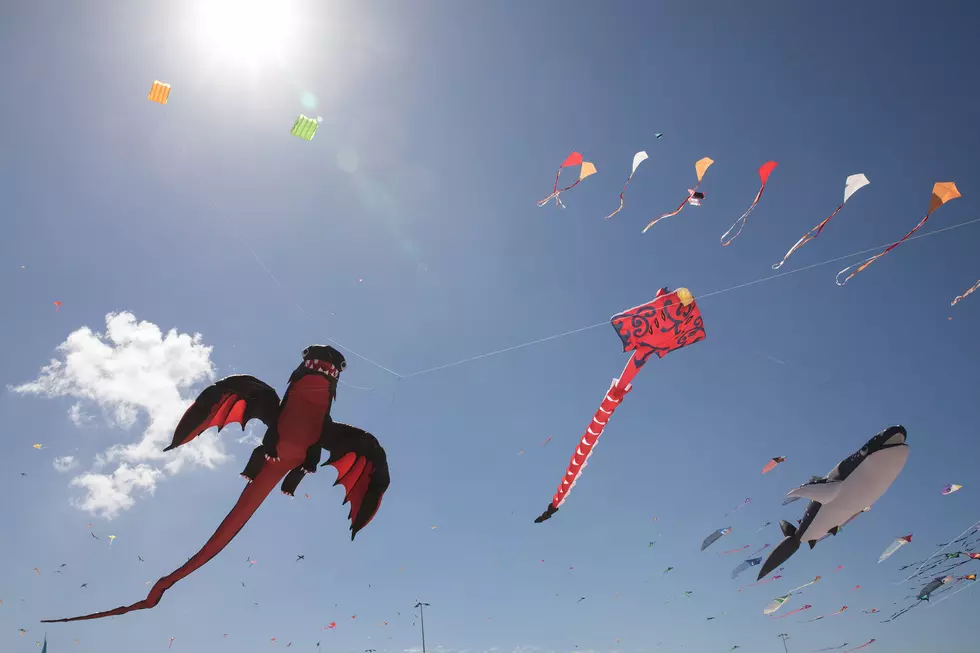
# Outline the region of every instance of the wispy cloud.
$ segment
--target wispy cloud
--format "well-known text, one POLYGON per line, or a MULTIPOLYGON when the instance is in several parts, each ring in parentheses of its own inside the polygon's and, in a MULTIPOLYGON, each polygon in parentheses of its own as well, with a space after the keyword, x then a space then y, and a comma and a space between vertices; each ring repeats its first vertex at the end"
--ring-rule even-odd
POLYGON ((237 443, 255 447, 262 443, 262 439, 254 433, 252 425, 247 425, 244 433, 241 437, 237 439, 237 443))
POLYGON ((76 427, 80 427, 91 422, 94 417, 84 412, 81 402, 75 402, 70 408, 68 412, 69 418, 76 427))
POLYGON ((96 457, 92 470, 73 478, 72 485, 84 490, 84 496, 72 502, 83 510, 110 519, 133 505, 136 493, 152 494, 162 476, 176 474, 188 464, 213 468, 228 458, 214 432, 206 434, 170 453, 161 451, 171 440, 174 427, 192 399, 189 392, 192 386, 213 380, 215 375, 211 355, 212 348, 203 344, 200 334, 178 333, 174 328, 164 334, 157 325, 146 321, 138 322, 132 312, 106 314, 106 333, 97 333, 84 326, 71 333, 57 348, 60 357, 43 366, 37 379, 9 389, 20 394, 48 397, 69 397, 76 400, 68 415, 77 426, 95 419, 82 410, 87 404, 99 409, 106 424, 128 436, 96 457), (128 435, 141 419, 140 433, 128 435))
POLYGON ((78 463, 72 455, 66 455, 68 456, 56 457, 53 461, 53 467, 59 472, 66 472, 78 466, 78 463))

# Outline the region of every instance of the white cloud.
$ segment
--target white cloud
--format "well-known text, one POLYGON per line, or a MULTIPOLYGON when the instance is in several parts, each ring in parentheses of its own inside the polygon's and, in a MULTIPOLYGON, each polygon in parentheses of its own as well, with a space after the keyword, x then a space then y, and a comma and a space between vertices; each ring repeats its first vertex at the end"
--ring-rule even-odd
POLYGON ((81 402, 75 402, 70 408, 68 412, 69 418, 76 427, 80 427, 92 421, 93 417, 83 411, 81 402))
POLYGON ((237 440, 238 443, 248 445, 254 447, 262 444, 262 440, 263 439, 252 433, 247 433, 237 440))
POLYGON ((78 463, 72 455, 66 455, 68 456, 56 457, 53 461, 53 467, 59 472, 66 472, 78 466, 78 463))
POLYGON ((255 434, 255 427, 251 424, 247 424, 244 432, 241 438, 237 439, 237 443, 255 447, 262 443, 262 438, 255 434))
POLYGON ((203 344, 200 334, 182 334, 173 329, 164 334, 157 325, 147 321, 137 322, 133 313, 106 314, 106 333, 96 333, 87 327, 78 328, 57 348, 62 359, 52 359, 35 380, 10 389, 15 392, 50 397, 69 397, 77 400, 68 413, 76 425, 92 418, 81 409, 86 402, 98 408, 109 426, 128 433, 143 417, 142 432, 110 447, 96 459, 92 470, 73 479, 71 484, 86 491, 86 495, 73 503, 82 509, 110 519, 132 506, 136 492, 151 494, 164 474, 177 474, 187 463, 212 468, 228 459, 213 431, 171 453, 161 451, 170 442, 175 426, 195 395, 189 392, 193 385, 213 380, 215 373, 210 359, 212 348, 203 344))

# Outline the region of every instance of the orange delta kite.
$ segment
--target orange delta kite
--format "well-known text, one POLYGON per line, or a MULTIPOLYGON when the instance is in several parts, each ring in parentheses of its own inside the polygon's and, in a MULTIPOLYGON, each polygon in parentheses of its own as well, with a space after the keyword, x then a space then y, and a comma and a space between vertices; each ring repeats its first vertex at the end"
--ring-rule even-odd
POLYGON ((928 211, 915 227, 899 240, 889 245, 881 252, 859 263, 848 267, 842 270, 837 274, 836 281, 837 285, 842 286, 855 275, 863 271, 877 260, 895 248, 915 233, 920 227, 924 225, 934 211, 947 202, 960 197, 960 193, 953 182, 936 182, 934 186, 928 211), (842 281, 840 276, 847 274, 842 281))
POLYGON ((958 302, 962 300, 980 288, 980 279, 974 285, 963 294, 958 296, 951 302, 951 306, 955 306, 958 302))
POLYGON ((841 211, 845 204, 856 191, 871 183, 864 174, 849 175, 845 181, 844 199, 842 203, 825 219, 808 232, 793 245, 780 262, 772 265, 772 269, 777 270, 781 267, 792 254, 808 242, 818 237, 827 223, 841 211))
POLYGON ((593 163, 583 160, 583 155, 578 152, 572 152, 559 167, 555 180, 553 193, 537 203, 539 207, 545 206, 551 199, 555 199, 556 205, 562 208, 566 208, 559 197, 560 194, 573 188, 586 178, 597 172, 595 165, 593 163), (558 188, 559 179, 563 168, 580 166, 580 172, 578 180, 569 186, 561 189, 558 188))
POLYGON ((698 189, 707 170, 715 161, 708 157, 704 157, 696 162, 697 183, 693 189, 689 189, 688 195, 682 202, 677 209, 672 212, 664 214, 653 220, 643 229, 642 233, 644 233, 660 221, 666 218, 677 215, 689 203, 693 203, 692 200, 703 198, 703 194, 699 193, 698 189))
POLYGON ((727 246, 738 236, 747 222, 747 218, 753 211, 762 197, 765 188, 769 177, 772 172, 779 164, 774 161, 768 161, 760 167, 758 171, 761 181, 761 185, 759 190, 753 201, 746 210, 721 237, 721 242, 722 246, 727 246), (726 237, 737 227, 737 231, 729 238, 726 237))
POLYGON ((62 304, 62 302, 58 301, 54 301, 53 304, 55 306, 56 310, 56 312, 58 312, 60 307, 62 304))

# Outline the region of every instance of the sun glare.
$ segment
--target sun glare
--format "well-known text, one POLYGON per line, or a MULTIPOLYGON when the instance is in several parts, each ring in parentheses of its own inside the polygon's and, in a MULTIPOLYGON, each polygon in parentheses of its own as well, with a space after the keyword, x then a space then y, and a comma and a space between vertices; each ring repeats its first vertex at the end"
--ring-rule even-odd
POLYGON ((256 67, 283 60, 287 47, 294 36, 295 21, 292 15, 295 3, 282 0, 199 0, 194 5, 196 10, 195 25, 205 48, 211 54, 251 67, 256 67))

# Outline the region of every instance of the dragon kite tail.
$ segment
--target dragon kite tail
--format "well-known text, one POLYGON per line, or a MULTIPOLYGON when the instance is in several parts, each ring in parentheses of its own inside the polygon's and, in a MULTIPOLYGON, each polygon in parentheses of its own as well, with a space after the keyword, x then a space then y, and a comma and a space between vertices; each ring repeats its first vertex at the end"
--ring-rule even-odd
POLYGON ((61 623, 95 619, 125 614, 137 610, 151 609, 159 603, 166 591, 179 581, 203 566, 224 549, 238 534, 265 499, 285 476, 285 471, 279 469, 279 465, 267 463, 253 481, 247 485, 234 506, 205 545, 183 565, 168 575, 159 579, 153 586, 145 599, 128 606, 123 606, 107 611, 69 618, 49 620, 42 620, 42 623, 61 623))

